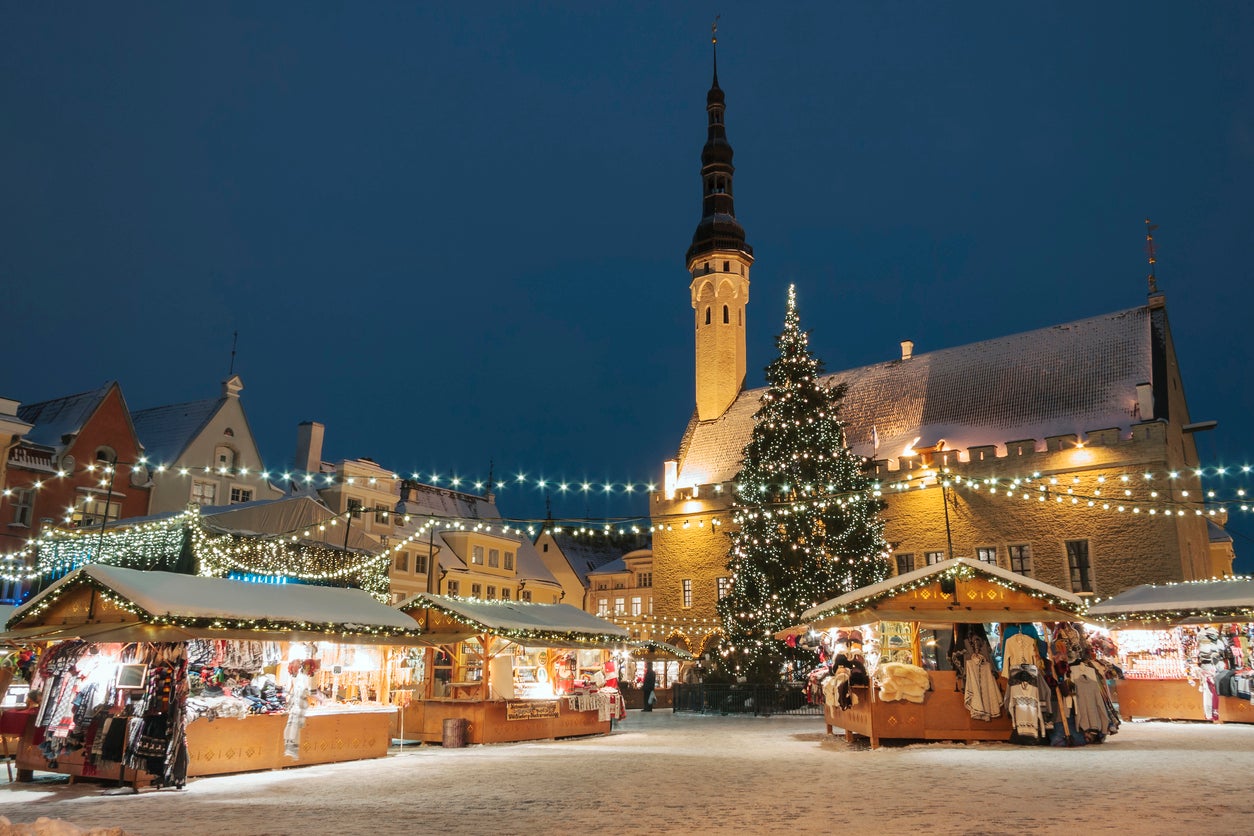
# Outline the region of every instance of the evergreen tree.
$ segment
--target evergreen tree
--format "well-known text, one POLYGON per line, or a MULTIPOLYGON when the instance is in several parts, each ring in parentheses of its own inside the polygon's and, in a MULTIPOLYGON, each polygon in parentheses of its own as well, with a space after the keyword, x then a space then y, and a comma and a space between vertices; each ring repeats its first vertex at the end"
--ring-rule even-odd
POLYGON ((773 638, 774 633, 799 623, 801 613, 811 606, 857 588, 882 580, 888 575, 887 546, 879 513, 884 504, 876 498, 865 460, 849 450, 839 414, 846 387, 822 383, 823 365, 809 350, 807 332, 800 331, 794 286, 789 288, 784 330, 776 340, 780 355, 766 369, 767 384, 736 482, 730 552, 731 589, 717 604, 724 629, 723 663, 728 673, 743 673, 752 681, 776 681, 786 662, 811 663, 814 656, 773 638))

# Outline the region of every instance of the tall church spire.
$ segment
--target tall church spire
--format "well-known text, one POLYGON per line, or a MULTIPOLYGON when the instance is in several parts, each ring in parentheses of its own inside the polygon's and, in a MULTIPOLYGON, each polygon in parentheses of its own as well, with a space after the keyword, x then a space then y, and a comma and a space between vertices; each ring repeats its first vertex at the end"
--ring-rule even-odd
POLYGON ((696 312, 695 361, 696 405, 698 420, 714 420, 721 416, 737 397, 743 385, 746 367, 745 310, 748 301, 749 269, 753 261, 753 250, 746 242, 744 229, 735 218, 732 182, 734 172, 732 148, 727 140, 724 118, 725 98, 717 77, 717 21, 713 38, 714 56, 712 85, 707 95, 707 139, 701 154, 702 214, 686 256, 690 280, 691 303, 696 312))

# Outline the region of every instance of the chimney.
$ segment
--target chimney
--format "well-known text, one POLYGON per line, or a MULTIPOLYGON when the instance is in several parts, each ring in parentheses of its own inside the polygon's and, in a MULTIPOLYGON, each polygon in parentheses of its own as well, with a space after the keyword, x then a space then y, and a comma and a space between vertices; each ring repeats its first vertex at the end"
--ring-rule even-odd
POLYGON ((298 425, 297 447, 294 464, 295 468, 306 472, 317 473, 321 468, 323 439, 325 428, 320 422, 306 421, 298 425))
POLYGON ((1138 412, 1141 421, 1151 421, 1155 419, 1153 388, 1151 383, 1142 383, 1136 385, 1138 412))
POLYGON ((914 344, 912 340, 903 340, 900 342, 901 350, 901 358, 903 361, 911 359, 913 351, 914 344))

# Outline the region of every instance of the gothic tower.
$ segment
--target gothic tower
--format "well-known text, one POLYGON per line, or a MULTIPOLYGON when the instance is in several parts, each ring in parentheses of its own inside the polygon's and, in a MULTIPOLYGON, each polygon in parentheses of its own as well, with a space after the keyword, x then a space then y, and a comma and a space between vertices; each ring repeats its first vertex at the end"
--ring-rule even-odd
POLYGON ((740 392, 746 375, 745 309, 748 302, 749 268, 753 261, 752 249, 746 242, 744 229, 735 218, 733 192, 733 149, 727 140, 724 119, 725 105, 723 92, 718 86, 716 44, 715 37, 713 83, 707 95, 708 135, 701 157, 702 215, 686 255, 691 284, 691 302, 695 312, 695 372, 697 416, 700 421, 714 420, 724 413, 740 392))

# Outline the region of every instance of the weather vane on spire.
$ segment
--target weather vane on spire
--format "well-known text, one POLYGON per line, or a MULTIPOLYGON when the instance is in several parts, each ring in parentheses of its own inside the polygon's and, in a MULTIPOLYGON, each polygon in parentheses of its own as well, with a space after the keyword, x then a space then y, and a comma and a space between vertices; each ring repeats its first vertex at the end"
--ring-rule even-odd
POLYGON ((717 43, 717 32, 718 22, 721 15, 716 15, 711 27, 712 33, 712 43, 716 45, 717 43))
POLYGON ((1147 232, 1147 245, 1148 259, 1150 270, 1148 278, 1149 288, 1149 292, 1151 295, 1159 293, 1156 278, 1156 270, 1155 266, 1156 262, 1153 232, 1158 228, 1158 225, 1154 224, 1147 218, 1145 221, 1147 232))

